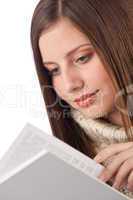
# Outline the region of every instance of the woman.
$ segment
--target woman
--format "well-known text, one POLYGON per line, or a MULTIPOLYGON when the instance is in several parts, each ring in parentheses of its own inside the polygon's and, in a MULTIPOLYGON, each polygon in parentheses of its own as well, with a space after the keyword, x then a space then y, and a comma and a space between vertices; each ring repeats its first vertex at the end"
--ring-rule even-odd
POLYGON ((101 174, 99 178, 106 182, 133 199, 133 118, 132 114, 133 106, 132 96, 133 84, 133 37, 132 12, 133 4, 132 0, 69 0, 41 0, 35 9, 32 20, 31 29, 31 40, 34 58, 37 72, 49 119, 52 129, 54 135, 78 150, 94 159, 105 166, 105 170, 101 174))

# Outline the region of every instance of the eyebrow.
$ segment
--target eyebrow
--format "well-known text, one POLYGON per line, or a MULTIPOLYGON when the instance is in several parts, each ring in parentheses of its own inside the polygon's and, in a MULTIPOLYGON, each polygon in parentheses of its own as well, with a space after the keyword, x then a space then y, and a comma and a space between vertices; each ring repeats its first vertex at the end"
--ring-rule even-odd
MULTIPOLYGON (((74 51, 75 52, 80 48, 84 46, 91 46, 91 43, 86 43, 84 44, 83 44, 73 49, 66 54, 65 57, 68 57, 72 55, 73 53, 74 55, 74 51)), ((46 64, 54 64, 56 62, 47 61, 42 63, 45 65, 46 64)))

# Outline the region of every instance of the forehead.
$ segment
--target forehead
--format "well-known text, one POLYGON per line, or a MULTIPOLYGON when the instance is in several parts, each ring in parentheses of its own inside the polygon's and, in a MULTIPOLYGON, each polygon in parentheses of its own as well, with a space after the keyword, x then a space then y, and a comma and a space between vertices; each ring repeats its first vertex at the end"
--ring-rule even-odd
POLYGON ((65 19, 60 21, 51 27, 47 31, 43 33, 39 39, 39 45, 40 51, 42 55, 44 61, 51 60, 56 60, 60 58, 65 56, 66 54, 67 53, 73 49, 77 48, 79 46, 90 42, 87 36, 83 33, 75 26, 71 23, 71 21, 65 19))

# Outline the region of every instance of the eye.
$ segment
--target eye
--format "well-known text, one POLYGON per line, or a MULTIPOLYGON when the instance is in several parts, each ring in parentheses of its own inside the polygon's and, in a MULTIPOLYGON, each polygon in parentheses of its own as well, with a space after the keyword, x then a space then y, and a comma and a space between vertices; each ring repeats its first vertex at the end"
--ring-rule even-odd
POLYGON ((94 53, 89 53, 91 54, 84 55, 79 57, 75 62, 78 63, 85 64, 86 63, 92 58, 93 54, 94 53))
POLYGON ((49 75, 52 76, 58 75, 59 73, 59 69, 57 67, 49 71, 49 75))
MULTIPOLYGON (((93 56, 93 52, 90 53, 86 55, 80 56, 75 62, 75 63, 84 64, 88 62, 93 56)), ((59 69, 60 68, 56 67, 55 68, 51 70, 48 72, 50 76, 55 76, 60 74, 59 69)))

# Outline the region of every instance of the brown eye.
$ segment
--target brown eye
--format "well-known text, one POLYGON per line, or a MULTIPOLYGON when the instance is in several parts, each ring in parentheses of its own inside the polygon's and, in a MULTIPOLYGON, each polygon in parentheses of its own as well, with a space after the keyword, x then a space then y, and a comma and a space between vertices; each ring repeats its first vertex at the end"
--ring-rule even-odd
POLYGON ((91 54, 85 55, 78 58, 75 62, 77 63, 81 63, 82 64, 86 63, 92 58, 93 54, 92 52, 91 54))
POLYGON ((50 69, 49 74, 50 76, 54 76, 59 74, 59 69, 57 68, 55 68, 51 70, 50 69))

